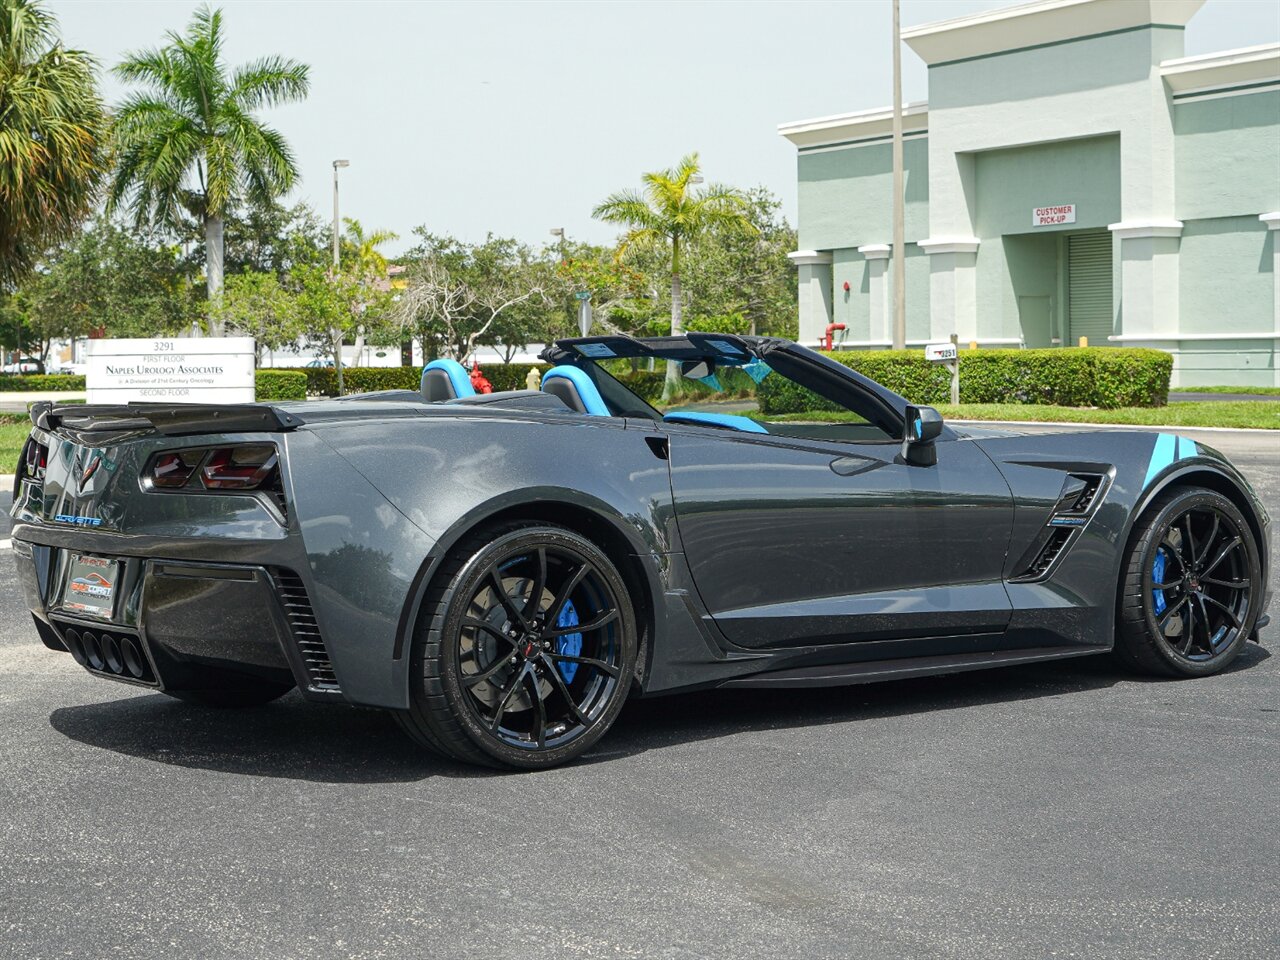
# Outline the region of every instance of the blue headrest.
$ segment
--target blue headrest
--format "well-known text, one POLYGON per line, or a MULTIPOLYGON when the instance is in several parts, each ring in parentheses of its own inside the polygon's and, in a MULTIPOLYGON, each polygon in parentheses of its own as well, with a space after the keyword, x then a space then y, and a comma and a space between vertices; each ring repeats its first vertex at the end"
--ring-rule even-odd
POLYGON ((464 366, 456 360, 443 358, 431 361, 423 368, 420 384, 420 389, 424 397, 429 400, 442 400, 475 395, 476 391, 464 366), (431 379, 441 377, 446 378, 449 386, 447 392, 451 391, 452 396, 435 396, 430 383, 431 379))
POLYGON ((663 419, 668 422, 684 422, 697 424, 703 423, 743 432, 768 434, 768 430, 758 422, 747 417, 734 415, 691 411, 675 411, 664 414, 663 419))
POLYGON ((583 370, 569 365, 560 365, 552 368, 543 375, 541 383, 543 391, 562 397, 571 409, 597 416, 612 416, 595 384, 583 370), (572 402, 575 396, 579 403, 572 402))

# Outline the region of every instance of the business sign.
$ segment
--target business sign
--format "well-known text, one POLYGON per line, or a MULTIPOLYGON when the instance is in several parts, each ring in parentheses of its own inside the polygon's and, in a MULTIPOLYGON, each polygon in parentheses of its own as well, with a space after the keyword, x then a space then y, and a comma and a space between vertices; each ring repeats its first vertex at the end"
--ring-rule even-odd
POLYGON ((925 359, 930 362, 944 362, 957 360, 957 345, 950 342, 940 342, 926 345, 924 349, 925 359))
POLYGON ((103 339, 88 341, 87 398, 89 403, 119 404, 133 402, 216 403, 245 403, 254 401, 255 346, 252 337, 223 338, 125 339, 103 339))
POLYGON ((1076 209, 1074 203, 1061 205, 1038 207, 1033 208, 1032 227, 1076 223, 1076 209))

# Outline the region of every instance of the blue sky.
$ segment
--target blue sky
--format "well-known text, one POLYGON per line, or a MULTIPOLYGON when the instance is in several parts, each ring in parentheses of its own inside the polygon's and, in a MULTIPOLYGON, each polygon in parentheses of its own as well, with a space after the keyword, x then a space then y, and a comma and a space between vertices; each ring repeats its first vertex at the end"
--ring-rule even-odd
MULTIPOLYGON (((339 156, 352 162, 342 173, 342 213, 402 233, 401 249, 416 224, 478 241, 489 230, 534 243, 547 242, 549 228, 563 225, 571 236, 604 243, 615 231, 590 219, 590 208, 612 190, 635 184, 641 171, 672 165, 685 151, 700 150, 709 178, 744 186, 763 183, 780 196, 793 223, 795 206, 794 148, 776 134, 777 123, 890 104, 890 40, 889 0, 757 2, 382 2, 378 0, 229 0, 223 3, 231 64, 274 52, 311 64, 312 92, 307 101, 266 114, 294 145, 303 179, 295 193, 328 216, 331 209, 331 161, 339 156)), ((183 0, 54 0, 65 39, 112 66, 125 51, 158 44, 166 30, 182 30, 197 4, 183 0)), ((1270 0, 1209 0, 1187 30, 1187 55, 1280 40, 1280 4, 1270 0)), ((902 0, 903 27, 1011 4, 994 0, 902 0)), ((904 51, 904 95, 909 101, 926 98, 925 67, 907 47, 904 51)), ((117 100, 124 87, 108 76, 107 97, 117 100)))

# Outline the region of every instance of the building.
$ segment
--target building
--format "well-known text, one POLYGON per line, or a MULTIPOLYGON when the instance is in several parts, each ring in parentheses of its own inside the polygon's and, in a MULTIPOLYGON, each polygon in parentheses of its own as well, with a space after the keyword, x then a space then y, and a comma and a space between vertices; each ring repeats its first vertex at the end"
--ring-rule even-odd
MULTIPOLYGON (((995 347, 1046 347, 1079 343, 1158 347, 1175 355, 1174 384, 1280 384, 1280 43, 1193 57, 1184 56, 1184 29, 1205 0, 1043 0, 904 30, 903 41, 928 64, 929 101, 904 107, 906 312, 908 345, 949 338, 995 347)), ((845 324, 835 343, 847 348, 886 347, 892 338, 891 108, 782 124, 778 131, 798 147, 799 251, 791 255, 800 270, 800 337, 811 344, 823 336, 829 323, 845 324)))

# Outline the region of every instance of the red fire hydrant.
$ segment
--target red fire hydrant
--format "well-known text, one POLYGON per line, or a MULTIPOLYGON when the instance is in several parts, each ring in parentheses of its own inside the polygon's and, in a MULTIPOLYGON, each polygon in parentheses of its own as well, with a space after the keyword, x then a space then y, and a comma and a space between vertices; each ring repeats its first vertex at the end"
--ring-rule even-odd
POLYGON ((820 339, 820 344, 824 350, 831 351, 833 348, 833 341, 834 331, 845 331, 846 325, 842 323, 831 323, 826 328, 825 336, 820 339))
POLYGON ((470 374, 470 381, 477 393, 484 394, 489 394, 493 392, 492 384, 484 376, 477 362, 473 364, 470 374))

